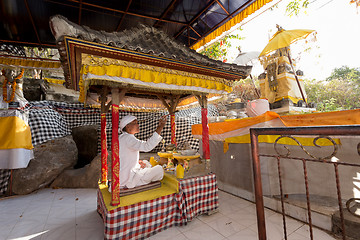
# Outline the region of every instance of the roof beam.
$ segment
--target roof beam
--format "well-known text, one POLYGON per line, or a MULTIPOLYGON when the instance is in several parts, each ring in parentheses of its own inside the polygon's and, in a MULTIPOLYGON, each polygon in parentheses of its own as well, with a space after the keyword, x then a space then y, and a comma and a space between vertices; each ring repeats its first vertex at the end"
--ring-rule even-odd
POLYGON ((197 41, 193 42, 191 46, 188 47, 190 47, 195 44, 199 41, 205 37, 220 26, 225 22, 229 20, 229 18, 231 18, 240 11, 240 13, 242 9, 243 10, 250 5, 253 1, 254 0, 248 0, 247 2, 230 14, 225 18, 208 31, 200 38, 197 41))
POLYGON ((132 0, 129 0, 127 7, 125 12, 121 18, 119 23, 115 31, 117 31, 115 32, 119 31, 121 25, 125 17, 128 12, 128 10, 132 2, 132 0))
POLYGON ((81 25, 81 21, 82 7, 82 0, 80 0, 79 7, 79 12, 78 25, 81 25))
MULTIPOLYGON (((144 18, 166 22, 182 25, 186 26, 187 25, 186 23, 170 20, 162 19, 150 16, 143 15, 129 12, 127 12, 120 10, 111 8, 89 3, 82 1, 83 5, 90 6, 92 7, 101 9, 110 11, 119 13, 124 14, 130 15, 142 18, 144 18)), ((78 0, 68 0, 68 1, 77 3, 81 2, 78 0)), ((72 6, 75 7, 77 6, 72 6)), ((59 4, 61 4, 60 2, 59 4)))
POLYGON ((32 45, 46 47, 53 48, 57 48, 56 44, 43 44, 30 42, 18 41, 10 40, 6 40, 0 39, 0 43, 7 43, 15 45, 32 45))
POLYGON ((38 34, 37 29, 35 24, 30 10, 28 4, 27 0, 24 0, 25 5, 30 19, 37 38, 39 44, 42 45, 38 34))
MULTIPOLYGON (((163 12, 160 17, 160 19, 162 19, 171 11, 173 11, 175 4, 179 1, 177 0, 172 0, 168 6, 163 12)), ((155 22, 153 26, 153 27, 157 27, 160 22, 159 20, 155 22)))
POLYGON ((222 3, 218 0, 216 0, 217 4, 224 10, 224 13, 225 11, 227 15, 231 15, 230 14, 225 8, 222 3))
POLYGON ((185 30, 197 20, 202 14, 216 2, 216 0, 212 0, 205 8, 194 17, 193 18, 187 25, 188 26, 183 27, 178 33, 174 35, 174 38, 176 38, 185 30))
POLYGON ((192 29, 194 33, 198 35, 200 38, 201 36, 192 26, 188 26, 191 28, 189 29, 192 29))

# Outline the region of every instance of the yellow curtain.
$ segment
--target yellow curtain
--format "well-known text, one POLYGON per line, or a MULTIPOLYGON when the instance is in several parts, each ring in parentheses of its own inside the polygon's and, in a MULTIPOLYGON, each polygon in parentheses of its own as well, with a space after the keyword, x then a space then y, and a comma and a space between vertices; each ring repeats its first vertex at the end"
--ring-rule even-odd
POLYGON ((1 128, 0 135, 0 149, 9 149, 18 148, 33 149, 31 137, 31 133, 30 128, 21 118, 14 116, 9 117, 0 117, 0 130, 1 128))
MULTIPOLYGON (((245 134, 245 135, 227 138, 225 139, 225 143, 251 143, 250 136, 250 134, 245 134)), ((274 143, 279 136, 280 138, 280 135, 260 135, 257 140, 261 143, 274 143)), ((313 142, 314 138, 308 137, 295 137, 295 139, 299 141, 303 146, 314 146, 313 142)), ((298 145, 295 141, 289 138, 281 138, 278 142, 278 144, 293 145, 298 145)), ((329 146, 333 145, 329 140, 325 139, 320 139, 316 141, 316 144, 320 146, 329 146)), ((332 139, 338 144, 340 144, 340 140, 338 139, 332 139)))
POLYGON ((38 60, 30 59, 18 58, 4 57, 0 57, 0 64, 5 65, 14 66, 18 66, 24 68, 44 68, 48 69, 61 68, 61 66, 60 61, 50 60, 38 60))
MULTIPOLYGON (((158 67, 148 68, 143 69, 120 65, 115 65, 90 66, 84 65, 81 71, 79 84, 80 94, 79 101, 84 102, 85 98, 85 92, 86 92, 90 82, 95 83, 99 78, 91 78, 83 79, 84 76, 89 73, 95 75, 104 77, 109 83, 114 82, 120 82, 123 80, 115 77, 119 77, 138 80, 144 83, 145 85, 154 83, 158 84, 163 83, 161 84, 173 85, 181 87, 194 87, 211 90, 231 92, 231 83, 224 79, 211 77, 178 71, 162 69, 160 72, 158 67)), ((157 87, 153 85, 148 86, 154 89, 162 89, 162 87, 157 87)), ((198 92, 199 90, 193 90, 198 92)))

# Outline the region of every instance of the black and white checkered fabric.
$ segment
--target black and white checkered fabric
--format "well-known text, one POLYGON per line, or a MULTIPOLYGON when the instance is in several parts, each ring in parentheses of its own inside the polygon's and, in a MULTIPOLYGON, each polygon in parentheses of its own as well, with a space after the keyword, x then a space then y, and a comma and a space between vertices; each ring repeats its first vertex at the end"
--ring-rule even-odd
MULTIPOLYGON (((29 124, 31 128, 32 140, 34 146, 50 140, 71 134, 71 129, 75 127, 90 125, 98 125, 98 150, 100 153, 100 109, 96 108, 84 108, 83 104, 79 103, 71 103, 48 101, 31 102, 27 108, 29 112, 29 124)), ((199 150, 199 140, 193 138, 191 132, 191 125, 201 123, 201 107, 194 108, 180 111, 175 114, 176 132, 176 141, 179 148, 183 147, 187 143, 195 150, 199 150)), ((147 140, 153 133, 156 129, 161 116, 168 114, 168 111, 152 112, 141 112, 119 111, 119 121, 123 117, 130 114, 138 118, 140 128, 140 132, 135 136, 141 140, 147 140)), ((111 120, 111 111, 106 114, 107 122, 106 127, 108 148, 111 148, 112 125, 111 120)), ((171 138, 170 117, 168 117, 168 121, 162 132, 162 135, 165 141, 165 146, 171 143, 171 138)), ((218 112, 215 106, 209 104, 208 109, 208 116, 217 116, 218 112)), ((160 144, 152 151, 156 152, 161 150, 162 144, 160 144)))
POLYGON ((29 125, 31 130, 33 147, 46 141, 66 136, 72 133, 67 124, 62 115, 55 110, 47 108, 42 109, 30 109, 29 114, 29 125))
POLYGON ((11 170, 9 169, 0 169, 0 196, 5 194, 7 192, 11 170))

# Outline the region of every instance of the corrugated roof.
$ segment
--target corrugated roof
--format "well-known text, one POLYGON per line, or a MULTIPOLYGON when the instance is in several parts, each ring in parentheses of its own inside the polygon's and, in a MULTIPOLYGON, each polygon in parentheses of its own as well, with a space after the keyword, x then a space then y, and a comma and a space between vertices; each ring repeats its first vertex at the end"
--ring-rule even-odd
POLYGON ((247 8, 254 3, 260 8, 270 0, 210 0, 206 1, 202 0, 140 0, 106 0, 101 1, 95 0, 1 0, 0 5, 0 42, 11 44, 15 44, 30 45, 48 47, 55 47, 55 41, 50 31, 48 23, 50 17, 59 14, 80 25, 84 25, 96 30, 103 30, 108 32, 121 31, 134 27, 141 23, 161 30, 189 47, 198 42, 218 28, 231 21, 240 13, 245 11, 251 13, 247 8))

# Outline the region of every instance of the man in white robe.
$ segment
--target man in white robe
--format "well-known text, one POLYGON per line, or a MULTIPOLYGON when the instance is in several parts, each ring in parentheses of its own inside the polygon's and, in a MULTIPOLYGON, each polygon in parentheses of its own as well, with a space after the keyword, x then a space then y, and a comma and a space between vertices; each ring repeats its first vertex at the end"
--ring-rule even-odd
POLYGON ((152 167, 148 161, 139 160, 139 151, 150 152, 163 138, 159 135, 166 123, 166 118, 164 117, 159 120, 159 124, 156 130, 150 138, 146 141, 142 141, 136 138, 134 134, 139 132, 139 125, 135 116, 127 115, 120 120, 120 129, 123 133, 119 137, 119 146, 120 168, 120 188, 132 188, 150 183, 150 182, 162 180, 164 173, 163 167, 159 165, 152 167))

